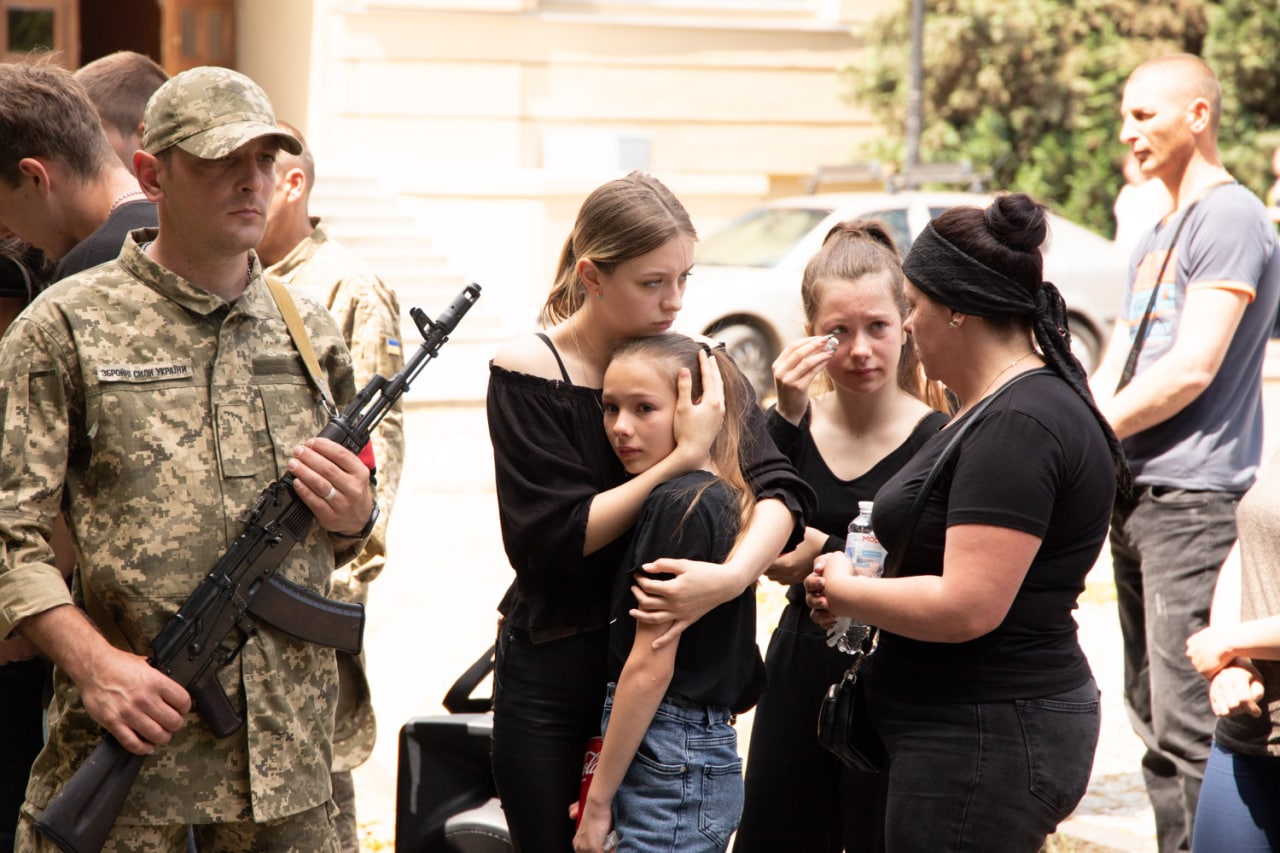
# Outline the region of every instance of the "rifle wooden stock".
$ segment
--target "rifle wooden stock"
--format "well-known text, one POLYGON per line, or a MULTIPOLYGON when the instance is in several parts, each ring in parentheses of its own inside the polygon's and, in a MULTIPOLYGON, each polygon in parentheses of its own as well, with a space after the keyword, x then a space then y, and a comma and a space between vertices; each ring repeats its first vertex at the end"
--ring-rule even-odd
MULTIPOLYGON (((301 639, 359 654, 364 622, 363 606, 328 600, 274 574, 294 545, 307 537, 314 515, 291 488, 294 477, 290 473, 266 487, 243 520, 244 529, 153 641, 150 663, 188 690, 199 713, 217 737, 227 737, 244 722, 217 681, 216 670, 233 657, 220 644, 243 618, 254 618, 301 639)), ((36 823, 37 828, 66 853, 99 853, 146 758, 126 751, 110 733, 51 800, 36 823)), ((434 322, 416 307, 410 312, 425 341, 391 380, 375 375, 340 415, 333 416, 320 434, 357 453, 368 443, 372 431, 437 352, 480 294, 480 286, 470 283, 434 322)))
POLYGON ((37 827, 66 853, 100 853, 146 757, 129 752, 111 735, 107 734, 86 760, 46 808, 37 821, 37 827))

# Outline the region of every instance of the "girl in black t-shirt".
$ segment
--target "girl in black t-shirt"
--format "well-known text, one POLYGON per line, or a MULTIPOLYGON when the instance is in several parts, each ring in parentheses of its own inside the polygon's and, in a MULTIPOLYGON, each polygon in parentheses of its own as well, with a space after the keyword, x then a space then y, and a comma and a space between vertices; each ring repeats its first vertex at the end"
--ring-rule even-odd
MULTIPOLYGON (((748 385, 722 348, 710 350, 724 377, 725 424, 697 468, 658 485, 646 499, 614 585, 614 604, 609 634, 609 689, 604 708, 605 739, 574 841, 575 851, 601 852, 612 824, 627 850, 723 851, 742 814, 743 786, 732 715, 753 707, 762 685, 763 667, 755 642, 755 603, 753 586, 706 614, 675 640, 655 650, 652 644, 669 626, 638 623, 629 614, 636 606, 632 575, 644 573, 653 560, 665 556, 719 563, 728 555, 753 512, 755 502, 742 470, 743 444, 748 441, 747 416, 754 403, 748 385)), ((674 422, 677 405, 677 378, 682 367, 698 378, 699 350, 704 346, 682 335, 670 334, 627 341, 616 348, 603 377, 604 426, 615 452, 630 476, 643 473, 676 449, 674 422)), ((701 389, 695 381, 691 397, 700 399, 701 389)))

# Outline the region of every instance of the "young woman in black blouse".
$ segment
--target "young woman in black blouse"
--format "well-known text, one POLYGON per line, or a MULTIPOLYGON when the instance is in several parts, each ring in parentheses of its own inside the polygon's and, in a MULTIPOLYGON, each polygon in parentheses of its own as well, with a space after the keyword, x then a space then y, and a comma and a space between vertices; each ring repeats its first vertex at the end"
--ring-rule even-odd
POLYGON ((785 608, 771 638, 767 655, 768 686, 755 711, 747 765, 746 805, 734 852, 794 850, 816 853, 873 849, 877 831, 873 817, 879 796, 879 777, 849 769, 816 741, 818 708, 828 686, 840 679, 852 658, 827 642, 826 631, 810 619, 802 584, 820 553, 844 550, 847 525, 858 513, 858 502, 873 500, 879 487, 946 423, 948 416, 922 402, 928 389, 940 405, 936 386, 926 386, 903 329, 906 307, 900 256, 886 227, 878 222, 851 221, 834 226, 804 272, 800 288, 808 335, 787 346, 773 365, 778 403, 766 415, 771 437, 817 494, 818 504, 799 547, 780 558, 767 573, 771 580, 790 585, 785 608), (811 397, 811 388, 821 376, 827 390, 811 397))
MULTIPOLYGON (((721 374, 705 356, 699 356, 704 392, 697 406, 690 401, 690 377, 681 377, 674 452, 648 470, 629 478, 602 429, 600 387, 610 351, 621 340, 666 333, 677 315, 693 261, 695 231, 683 206, 660 181, 638 172, 596 188, 584 202, 562 252, 557 279, 544 309, 547 332, 522 336, 501 347, 491 365, 487 403, 503 544, 517 576, 502 601, 494 684, 493 770, 516 849, 537 853, 571 850, 574 828, 565 808, 577 795, 585 744, 598 730, 605 694, 610 588, 644 499, 657 484, 697 468, 724 420, 721 374)), ((671 581, 637 580, 638 619, 674 625, 657 643, 678 633, 716 605, 735 598, 769 566, 794 535, 811 505, 812 493, 766 436, 762 412, 750 418, 754 451, 744 465, 757 502, 753 519, 730 558, 714 570, 693 561, 660 561, 657 571, 675 574, 671 581)))

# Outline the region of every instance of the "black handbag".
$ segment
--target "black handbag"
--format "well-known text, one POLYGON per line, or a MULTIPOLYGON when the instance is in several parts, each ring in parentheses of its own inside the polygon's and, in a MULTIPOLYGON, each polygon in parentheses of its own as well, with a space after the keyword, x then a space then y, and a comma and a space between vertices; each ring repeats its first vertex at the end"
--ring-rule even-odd
MULTIPOLYGON (((870 628, 854 651, 851 665, 839 681, 829 686, 819 708, 817 734, 819 743, 850 768, 866 772, 879 772, 887 757, 885 747, 871 721, 857 674, 864 661, 875 651, 879 633, 879 628, 870 628)), ((894 577, 899 571, 903 554, 927 499, 946 461, 953 453, 965 431, 990 404, 1005 390, 1028 376, 1052 372, 1042 368, 1017 375, 976 406, 962 424, 954 428, 953 434, 932 467, 915 498, 903 523, 902 534, 898 539, 900 546, 887 556, 883 577, 894 577)))
POLYGON ((830 685, 819 708, 817 736, 819 743, 850 768, 867 772, 878 772, 886 759, 885 747, 870 720, 858 681, 857 670, 869 652, 860 648, 855 651, 855 659, 840 681, 830 685))

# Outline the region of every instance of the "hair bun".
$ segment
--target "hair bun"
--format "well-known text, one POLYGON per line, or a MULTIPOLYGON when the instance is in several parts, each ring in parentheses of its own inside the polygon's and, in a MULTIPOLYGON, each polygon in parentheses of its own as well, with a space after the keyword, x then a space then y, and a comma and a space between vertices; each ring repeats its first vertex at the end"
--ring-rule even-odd
POLYGON ((997 197, 984 211, 987 227, 996 239, 1011 250, 1022 252, 1031 252, 1041 248, 1048 236, 1047 208, 1024 193, 1011 193, 997 197))
POLYGON ((880 244, 895 254, 900 254, 890 228, 887 224, 879 220, 867 220, 855 219, 842 221, 831 228, 823 240, 824 246, 834 238, 839 237, 850 240, 869 240, 880 244))

